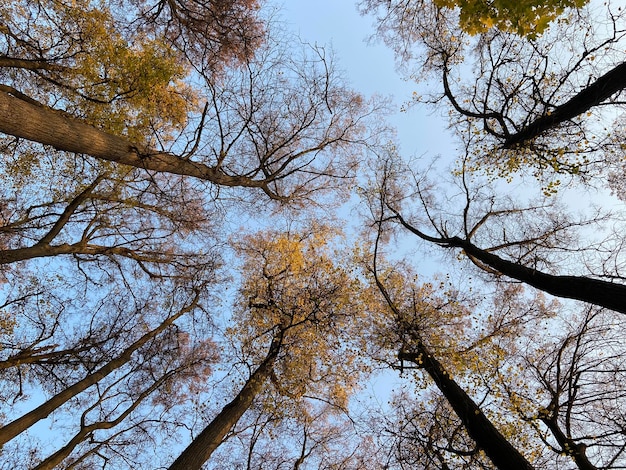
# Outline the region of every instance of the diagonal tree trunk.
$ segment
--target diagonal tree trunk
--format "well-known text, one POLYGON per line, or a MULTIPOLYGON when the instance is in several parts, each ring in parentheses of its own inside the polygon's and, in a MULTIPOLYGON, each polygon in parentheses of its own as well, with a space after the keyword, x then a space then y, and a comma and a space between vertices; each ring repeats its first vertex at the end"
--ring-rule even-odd
MULTIPOLYGON (((190 176, 209 181, 215 184, 233 187, 237 186, 261 188, 271 196, 267 180, 257 180, 249 177, 228 175, 213 167, 181 158, 173 154, 141 148, 125 138, 111 134, 42 105, 37 105, 20 98, 13 96, 5 91, 0 91, 0 132, 53 147, 60 150, 82 154, 105 160, 154 171, 190 176)), ((275 199, 280 197, 274 194, 275 199)))
POLYGON ((500 470, 530 470, 534 468, 517 449, 505 438, 482 412, 478 406, 466 392, 451 378, 442 365, 427 349, 420 340, 414 351, 408 352, 400 351, 399 360, 406 360, 414 363, 427 372, 462 422, 470 436, 500 470))
POLYGON ((445 247, 461 248, 478 266, 487 266, 499 273, 525 283, 554 296, 578 300, 609 309, 621 313, 626 313, 626 285, 601 280, 582 276, 573 276, 553 275, 506 260, 490 252, 473 245, 470 241, 458 237, 442 238, 429 236, 406 221, 398 212, 394 211, 396 219, 409 231, 423 240, 445 247))
MULTIPOLYGON (((138 406, 167 380, 172 373, 170 373, 158 379, 135 399, 132 404, 120 413, 116 418, 106 421, 100 421, 87 425, 81 423, 80 429, 68 443, 34 467, 32 470, 52 470, 62 463, 72 452, 81 443, 91 434, 99 430, 106 430, 114 428, 130 415, 138 406)), ((85 412, 81 420, 85 418, 85 412)))
POLYGON ((265 358, 255 370, 234 399, 224 407, 221 411, 190 444, 179 456, 168 470, 199 470, 223 441, 226 435, 234 426, 249 407, 260 392, 273 371, 273 366, 281 347, 284 331, 282 327, 275 335, 265 358))
POLYGON ((198 302, 198 294, 194 300, 187 306, 163 322, 156 328, 145 334, 125 350, 117 357, 96 371, 88 375, 78 382, 60 392, 33 410, 7 424, 0 428, 0 445, 6 443, 39 421, 45 418, 62 405, 85 390, 98 382, 111 373, 129 362, 134 352, 172 325, 174 321, 195 308, 198 302))
POLYGON ((502 274, 525 283, 555 296, 579 300, 610 309, 617 312, 626 313, 626 285, 619 284, 582 276, 566 276, 549 274, 501 258, 487 251, 481 249, 469 242, 456 237, 447 240, 447 245, 463 249, 467 255, 496 270, 502 274))
POLYGON ((503 145, 504 148, 512 148, 536 137, 547 130, 584 113, 593 107, 598 105, 626 87, 626 62, 615 67, 582 90, 565 103, 557 107, 549 114, 545 114, 531 122, 522 129, 506 138, 503 145))

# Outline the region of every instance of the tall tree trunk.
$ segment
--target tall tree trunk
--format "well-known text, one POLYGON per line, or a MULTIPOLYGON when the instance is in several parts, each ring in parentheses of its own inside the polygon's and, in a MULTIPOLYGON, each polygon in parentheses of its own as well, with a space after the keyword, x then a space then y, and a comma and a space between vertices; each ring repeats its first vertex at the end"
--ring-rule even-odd
POLYGON ((550 114, 546 114, 536 119, 514 134, 507 137, 504 142, 504 148, 512 148, 536 137, 547 130, 584 113, 593 107, 598 105, 626 87, 626 62, 617 66, 587 86, 568 101, 552 110, 550 114))
POLYGON ((170 326, 176 319, 195 308, 199 299, 197 294, 191 304, 182 309, 159 325, 156 329, 149 331, 125 350, 115 359, 111 361, 93 373, 88 375, 78 382, 55 395, 40 406, 0 428, 0 445, 9 441, 39 421, 45 419, 48 415, 74 397, 128 362, 136 351, 153 338, 157 336, 170 326))
POLYGON ((500 470, 530 470, 534 468, 513 445, 502 435, 482 412, 478 406, 467 394, 450 376, 434 356, 430 354, 426 347, 419 341, 415 351, 407 352, 400 352, 399 359, 413 362, 428 373, 462 422, 470 436, 500 470))
POLYGON ((502 274, 525 283, 555 296, 579 300, 610 309, 617 312, 626 313, 626 285, 609 282, 582 276, 568 276, 552 275, 506 260, 479 248, 467 241, 457 237, 446 240, 445 244, 463 249, 467 255, 489 266, 502 274))
POLYGON ((0 91, 0 132, 46 145, 65 151, 88 155, 97 158, 153 171, 192 176, 224 186, 257 187, 267 191, 267 181, 254 179, 244 176, 233 176, 225 174, 216 168, 181 158, 173 154, 151 150, 135 144, 122 137, 114 135, 42 105, 37 105, 20 98, 13 96, 5 91, 0 91))
POLYGON ((235 398, 225 406, 222 410, 191 443, 179 456, 168 470, 199 470, 223 441, 225 436, 235 425, 252 403, 255 398, 261 391, 265 383, 271 375, 276 358, 280 350, 284 331, 281 329, 274 337, 270 346, 268 353, 263 361, 252 374, 235 398))

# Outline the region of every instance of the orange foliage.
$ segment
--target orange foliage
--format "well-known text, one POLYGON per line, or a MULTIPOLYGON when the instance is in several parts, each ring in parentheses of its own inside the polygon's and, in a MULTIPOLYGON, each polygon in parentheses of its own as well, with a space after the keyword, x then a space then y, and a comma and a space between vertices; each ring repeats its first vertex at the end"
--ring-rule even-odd
POLYGON ((244 259, 242 271, 243 275, 236 315, 236 327, 230 328, 230 334, 239 340, 247 354, 261 358, 270 333, 280 329, 284 332, 280 355, 271 381, 279 395, 297 399, 305 395, 319 396, 339 407, 345 407, 359 374, 356 350, 350 347, 350 341, 364 309, 359 307, 360 283, 351 277, 348 270, 334 259, 329 244, 339 235, 335 228, 324 226, 314 226, 302 233, 282 233, 270 231, 244 237, 235 243, 236 250, 244 259))

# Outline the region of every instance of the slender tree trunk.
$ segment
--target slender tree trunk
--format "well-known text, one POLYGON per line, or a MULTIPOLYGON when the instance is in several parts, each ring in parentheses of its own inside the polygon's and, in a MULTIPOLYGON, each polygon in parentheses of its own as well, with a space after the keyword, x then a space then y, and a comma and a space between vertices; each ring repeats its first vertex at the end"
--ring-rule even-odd
POLYGON ((398 355, 400 360, 406 360, 414 363, 425 370, 435 383, 462 422, 470 436, 500 470, 530 470, 534 468, 513 445, 502 435, 482 412, 478 406, 467 394, 450 376, 439 362, 429 352, 423 344, 419 342, 416 350, 411 352, 402 352, 398 355))
POLYGON ((14 249, 0 250, 0 264, 7 264, 28 259, 49 256, 53 256, 59 254, 66 254, 74 252, 72 246, 65 244, 54 246, 49 245, 61 231, 81 204, 85 201, 104 177, 101 175, 95 179, 93 183, 86 188, 70 201, 65 209, 53 226, 34 246, 14 249))
POLYGON ((510 278, 516 279, 555 296, 579 300, 610 309, 622 313, 626 313, 626 285, 609 282, 582 276, 562 276, 549 274, 512 262, 503 259, 491 253, 479 248, 467 241, 457 237, 446 240, 446 244, 463 249, 467 254, 510 278))
POLYGON ((550 114, 546 114, 533 121, 516 133, 507 137, 504 143, 504 148, 511 148, 526 141, 534 138, 551 128, 584 113, 593 107, 598 105, 626 87, 626 62, 617 66, 587 86, 581 91, 565 103, 555 108, 550 114))
POLYGON ((199 300, 197 294, 192 303, 164 321, 159 327, 147 333, 129 347, 120 355, 93 373, 88 375, 83 379, 60 392, 41 405, 17 419, 0 428, 0 445, 4 444, 18 435, 39 421, 46 418, 52 412, 80 393, 85 390, 128 362, 131 358, 132 354, 153 338, 157 336, 166 329, 177 319, 194 308, 199 300))
POLYGON ((82 415, 80 429, 69 442, 60 449, 37 465, 31 470, 52 470, 62 463, 74 450, 83 441, 91 434, 102 429, 112 429, 123 421, 147 398, 175 373, 169 372, 157 380, 145 390, 123 411, 116 418, 109 421, 98 421, 91 424, 85 425, 83 421, 85 418, 86 412, 82 415))
POLYGON ((81 425, 80 429, 68 443, 56 452, 44 460, 31 470, 52 470, 62 463, 73 451, 82 442, 91 434, 99 430, 111 429, 117 426, 137 408, 146 398, 163 384, 173 373, 169 373, 157 380, 137 397, 132 404, 128 407, 114 419, 110 421, 99 421, 85 426, 83 422, 86 412, 81 418, 81 425))
POLYGON ((264 360, 251 375, 235 398, 225 406, 222 410, 191 443, 179 456, 168 470, 199 470, 223 441, 225 436, 235 425, 252 403, 255 398, 261 391, 265 383, 271 375, 274 363, 281 348, 283 329, 275 336, 264 360))

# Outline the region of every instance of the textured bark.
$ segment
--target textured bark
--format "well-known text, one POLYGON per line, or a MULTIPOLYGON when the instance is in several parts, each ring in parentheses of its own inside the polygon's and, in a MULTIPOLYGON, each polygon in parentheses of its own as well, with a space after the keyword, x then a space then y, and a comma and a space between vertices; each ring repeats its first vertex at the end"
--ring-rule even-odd
POLYGON ((54 62, 43 60, 23 59, 11 57, 4 55, 0 55, 0 68, 16 68, 28 70, 47 70, 62 71, 68 69, 65 67, 54 63, 54 62))
POLYGON ((504 148, 512 148, 519 144, 532 139, 549 129, 584 113, 593 107, 598 105, 626 87, 626 62, 617 66, 586 87, 567 102, 557 107, 549 114, 545 114, 530 123, 518 132, 507 137, 504 142, 504 148))
POLYGON ((52 412, 80 393, 85 390, 128 362, 136 351, 153 338, 157 336, 170 326, 174 321, 186 313, 194 309, 198 301, 197 295, 192 303, 167 319, 156 328, 147 333, 129 347, 115 359, 111 361, 93 373, 88 375, 83 379, 60 392, 33 410, 20 417, 0 428, 0 445, 4 444, 18 435, 39 421, 46 418, 52 412))
POLYGON ((31 247, 22 248, 0 251, 0 265, 37 258, 69 254, 96 255, 117 255, 141 261, 159 261, 164 258, 159 258, 160 255, 156 254, 152 257, 144 256, 128 248, 122 247, 109 247, 84 243, 51 245, 39 243, 31 247))
POLYGON ((125 138, 108 133, 90 125, 46 107, 33 104, 0 90, 0 132, 53 147, 59 150, 88 155, 97 158, 148 170, 191 176, 225 186, 257 187, 269 192, 266 180, 257 180, 243 176, 235 176, 227 175, 213 167, 184 159, 170 153, 159 152, 137 146, 125 138))
POLYGON ((450 376, 443 367, 429 352, 420 341, 415 351, 407 352, 400 352, 399 359, 413 362, 426 371, 433 380, 450 405, 462 422, 470 436, 496 466, 501 470, 530 470, 534 468, 513 445, 502 435, 482 412, 473 400, 467 394, 450 376))
POLYGON ((282 331, 275 336, 264 360, 251 375, 235 398, 225 406, 222 410, 191 443, 179 456, 168 470, 199 470, 223 441, 225 436, 233 427, 250 406, 271 375, 276 358, 280 350, 282 339, 282 331))

